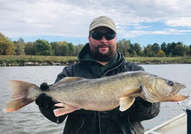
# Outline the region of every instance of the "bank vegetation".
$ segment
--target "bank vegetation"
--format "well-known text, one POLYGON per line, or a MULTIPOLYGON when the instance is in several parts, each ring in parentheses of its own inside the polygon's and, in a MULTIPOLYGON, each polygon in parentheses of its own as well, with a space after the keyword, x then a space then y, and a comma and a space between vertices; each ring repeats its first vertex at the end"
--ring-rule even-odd
MULTIPOLYGON (((77 56, 42 56, 24 55, 0 55, 0 66, 53 66, 51 65, 60 66, 64 66, 79 62, 77 61, 77 56)), ((191 58, 189 57, 125 57, 127 61, 131 62, 135 62, 139 64, 191 64, 191 58)))
MULTIPOLYGON (((26 42, 21 38, 17 41, 12 41, 7 37, 0 33, 0 66, 15 65, 23 66, 26 65, 62 65, 69 64, 77 62, 77 58, 76 57, 85 44, 74 45, 65 41, 55 42, 49 42, 45 40, 39 39, 33 42, 26 42)), ((135 43, 131 43, 130 40, 123 39, 117 42, 117 49, 125 56, 128 61, 135 62, 142 64, 166 64, 171 63, 169 64, 176 63, 191 63, 191 45, 181 42, 177 42, 167 43, 163 42, 162 44, 153 43, 146 46, 142 46, 141 44, 135 43)))

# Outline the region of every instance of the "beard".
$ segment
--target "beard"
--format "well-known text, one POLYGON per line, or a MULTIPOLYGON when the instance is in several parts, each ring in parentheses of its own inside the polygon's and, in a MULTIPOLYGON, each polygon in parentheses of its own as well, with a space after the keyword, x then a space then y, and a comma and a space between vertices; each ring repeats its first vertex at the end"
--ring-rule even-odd
POLYGON ((96 60, 103 62, 106 62, 111 60, 115 55, 116 50, 116 46, 114 45, 100 44, 102 45, 96 46, 98 47, 89 48, 91 49, 90 53, 92 57, 96 60), (100 50, 98 49, 104 47, 108 47, 108 49, 109 49, 107 53, 103 53, 99 51, 100 50))

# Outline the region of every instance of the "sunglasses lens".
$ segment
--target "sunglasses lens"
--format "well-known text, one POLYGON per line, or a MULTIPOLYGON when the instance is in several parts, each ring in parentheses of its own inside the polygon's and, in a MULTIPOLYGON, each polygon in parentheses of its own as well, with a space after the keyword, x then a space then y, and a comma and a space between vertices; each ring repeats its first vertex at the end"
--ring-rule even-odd
POLYGON ((105 37, 107 40, 111 40, 114 39, 115 35, 114 33, 107 33, 106 32, 105 37))
POLYGON ((103 37, 103 36, 107 39, 105 40, 110 40, 114 39, 115 35, 116 37, 115 33, 104 33, 98 32, 94 32, 91 34, 92 38, 93 38, 97 40, 101 40, 103 37))
POLYGON ((98 32, 94 32, 91 34, 92 38, 93 38, 97 40, 101 40, 103 36, 103 34, 98 32))

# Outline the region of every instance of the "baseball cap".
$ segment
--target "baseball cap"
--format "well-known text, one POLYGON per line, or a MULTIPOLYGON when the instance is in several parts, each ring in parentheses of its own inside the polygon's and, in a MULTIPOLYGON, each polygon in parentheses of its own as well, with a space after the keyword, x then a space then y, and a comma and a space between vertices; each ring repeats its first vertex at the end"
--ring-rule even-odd
POLYGON ((96 18, 92 20, 92 21, 89 27, 89 32, 94 29, 101 26, 107 27, 111 29, 116 33, 117 33, 116 30, 117 32, 116 27, 116 26, 114 22, 111 18, 104 16, 100 16, 96 18))

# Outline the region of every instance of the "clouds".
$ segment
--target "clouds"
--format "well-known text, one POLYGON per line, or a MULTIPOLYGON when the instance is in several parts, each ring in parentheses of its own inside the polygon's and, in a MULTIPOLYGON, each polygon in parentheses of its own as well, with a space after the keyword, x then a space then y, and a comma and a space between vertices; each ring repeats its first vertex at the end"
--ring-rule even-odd
POLYGON ((170 19, 165 22, 167 26, 168 25, 174 27, 178 26, 183 27, 190 27, 191 29, 191 18, 181 17, 183 18, 180 18, 170 19))
POLYGON ((113 18, 117 25, 118 34, 123 38, 133 38, 141 35, 156 34, 183 34, 190 33, 191 27, 191 17, 190 13, 191 2, 188 0, 184 0, 184 3, 180 0, 132 0, 96 0, 77 0, 33 0, 0 0, 0 32, 9 37, 41 36, 60 36, 67 37, 82 38, 87 37, 88 33, 88 28, 90 23, 93 18, 101 15, 105 15, 113 18))

